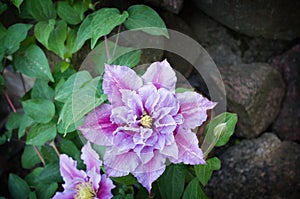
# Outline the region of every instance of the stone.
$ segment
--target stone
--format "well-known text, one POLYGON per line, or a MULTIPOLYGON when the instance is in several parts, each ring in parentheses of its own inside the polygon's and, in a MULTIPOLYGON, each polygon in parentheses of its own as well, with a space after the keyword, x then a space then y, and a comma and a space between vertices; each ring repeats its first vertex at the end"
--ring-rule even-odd
POLYGON ((261 36, 265 38, 292 40, 300 37, 300 11, 299 13, 300 5, 299 1, 289 1, 288 3, 284 0, 263 1, 255 0, 230 0, 224 1, 202 0, 194 0, 193 2, 203 11, 208 15, 233 30, 246 35, 257 37, 261 36))
POLYGON ((258 136, 268 128, 278 115, 282 99, 284 95, 284 83, 279 72, 269 65, 264 63, 255 63, 251 64, 245 64, 233 65, 218 67, 222 76, 225 87, 227 97, 228 109, 231 112, 237 113, 239 118, 236 131, 236 135, 240 137, 251 138, 258 136))
POLYGON ((299 197, 300 191, 300 172, 299 168, 300 162, 300 145, 294 142, 282 141, 273 133, 265 133, 259 138, 247 140, 243 140, 239 143, 229 148, 219 157, 221 161, 221 170, 214 172, 211 179, 206 186, 205 191, 209 198, 214 199, 225 198, 223 199, 240 198, 257 198, 274 199, 284 198, 295 199, 299 197))
POLYGON ((143 0, 148 3, 149 3, 154 6, 157 6, 173 13, 174 13, 178 14, 182 8, 183 6, 184 0, 162 0, 164 1, 160 0, 143 0))
POLYGON ((227 28, 223 26, 219 23, 210 18, 202 12, 197 9, 193 4, 187 3, 184 8, 181 15, 182 19, 187 23, 193 32, 194 33, 190 35, 196 40, 203 46, 213 59, 217 66, 224 65, 237 64, 242 62, 241 57, 240 45, 240 41, 236 39, 228 32, 227 28))
POLYGON ((281 55, 274 58, 270 61, 271 63, 282 75, 286 85, 286 90, 281 109, 279 115, 273 125, 271 130, 275 131, 280 138, 286 140, 300 141, 300 92, 299 94, 300 88, 300 84, 299 80, 300 76, 300 43, 288 51, 281 55))

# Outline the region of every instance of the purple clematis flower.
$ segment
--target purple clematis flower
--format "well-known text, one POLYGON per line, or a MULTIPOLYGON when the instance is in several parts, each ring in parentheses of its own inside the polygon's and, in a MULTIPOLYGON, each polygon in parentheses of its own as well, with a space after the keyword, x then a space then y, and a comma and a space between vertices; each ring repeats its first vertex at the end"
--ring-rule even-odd
POLYGON ((152 183, 164 172, 167 158, 171 163, 198 164, 205 164, 202 152, 198 145, 198 141, 193 129, 201 125, 207 118, 206 110, 213 108, 217 103, 212 102, 195 92, 174 93, 177 79, 174 71, 166 60, 165 61, 152 63, 142 77, 138 76, 133 70, 125 66, 110 65, 106 65, 103 80, 103 87, 104 93, 108 95, 108 99, 111 104, 102 104, 93 111, 88 114, 83 125, 79 128, 87 140, 99 145, 107 146, 104 157, 104 164, 107 174, 114 177, 123 176, 132 173, 143 186, 150 192, 152 183))
POLYGON ((86 172, 76 169, 77 164, 78 163, 71 158, 64 154, 60 156, 60 171, 63 178, 65 184, 63 184, 64 190, 63 192, 58 192, 54 195, 53 199, 100 199, 109 199, 113 197, 111 190, 115 187, 112 182, 105 174, 101 175, 100 172, 100 166, 102 165, 102 161, 100 160, 98 155, 91 147, 89 141, 82 149, 82 153, 81 158, 84 162, 86 166, 86 172))

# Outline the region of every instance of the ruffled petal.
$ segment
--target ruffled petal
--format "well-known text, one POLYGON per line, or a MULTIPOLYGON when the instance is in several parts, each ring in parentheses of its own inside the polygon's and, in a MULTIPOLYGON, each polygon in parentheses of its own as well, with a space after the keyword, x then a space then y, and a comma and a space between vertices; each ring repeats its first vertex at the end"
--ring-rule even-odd
POLYGON ((154 108, 159 100, 159 94, 157 93, 157 89, 153 84, 149 83, 150 84, 145 85, 138 90, 138 93, 141 98, 143 104, 146 112, 148 113, 146 114, 151 114, 154 112, 154 108))
POLYGON ((65 182, 67 187, 68 187, 69 184, 72 183, 73 179, 76 178, 83 179, 86 177, 86 173, 84 171, 76 169, 77 165, 77 162, 71 158, 64 154, 60 155, 60 172, 62 177, 65 182))
POLYGON ((108 177, 104 174, 101 176, 101 180, 99 186, 99 191, 97 193, 97 198, 102 199, 111 199, 113 196, 111 192, 111 190, 115 188, 115 186, 110 178, 106 178, 108 177))
POLYGON ((98 107, 92 112, 89 113, 86 117, 84 123, 79 129, 87 140, 96 144, 106 146, 110 146, 113 144, 112 141, 112 134, 118 126, 110 121, 110 116, 112 111, 111 109, 111 105, 107 104, 103 104, 98 107))
POLYGON ((81 152, 82 150, 81 158, 86 166, 86 170, 88 171, 92 169, 93 168, 95 168, 95 171, 98 173, 100 173, 100 166, 102 165, 102 161, 100 159, 99 161, 99 156, 92 148, 90 143, 88 142, 83 146, 81 152))
POLYGON ((51 198, 54 199, 73 199, 75 194, 76 193, 72 190, 66 190, 63 192, 58 192, 51 198))
POLYGON ((144 81, 145 84, 149 83, 153 83, 156 87, 158 89, 162 87, 169 89, 171 92, 175 93, 175 88, 177 79, 174 71, 171 67, 167 60, 165 60, 161 62, 155 62, 151 64, 145 73, 142 77, 144 81))
POLYGON ((179 101, 180 105, 180 112, 183 116, 184 120, 182 125, 183 127, 192 129, 197 127, 201 125, 207 118, 207 110, 212 109, 217 103, 209 101, 208 99, 199 94, 195 92, 185 92, 183 93, 176 93, 177 100, 179 101))
POLYGON ((143 84, 142 79, 131 69, 126 66, 110 65, 105 65, 105 72, 103 78, 103 85, 102 83, 104 93, 108 95, 108 98, 110 102, 111 102, 113 106, 118 106, 123 105, 123 102, 121 96, 120 89, 123 89, 136 90, 142 86, 143 84))
POLYGON ((175 163, 179 163, 183 162, 185 164, 189 164, 193 165, 200 164, 205 164, 205 160, 204 159, 202 150, 199 148, 198 144, 198 140, 196 134, 194 133, 189 129, 187 130, 188 129, 179 128, 176 135, 175 136, 175 141, 178 147, 178 151, 179 151, 177 160, 172 160, 171 158, 171 162, 175 163))
POLYGON ((116 148, 112 148, 110 151, 106 151, 105 155, 104 156, 104 162, 106 173, 110 176, 114 177, 118 177, 127 175, 131 172, 134 171, 139 164, 140 163, 139 158, 136 153, 130 151, 128 152, 124 152, 120 154, 116 148))
POLYGON ((99 173, 94 166, 93 168, 87 171, 87 175, 89 178, 89 179, 92 183, 93 188, 96 192, 99 188, 99 185, 101 178, 100 170, 99 173))
POLYGON ((136 91, 127 90, 125 89, 121 89, 120 91, 122 96, 122 100, 127 107, 131 110, 133 110, 135 115, 139 116, 143 114, 143 105, 140 97, 136 92, 136 91))
POLYGON ((157 151, 155 151, 154 157, 148 162, 145 164, 143 164, 139 165, 133 173, 133 174, 142 185, 150 192, 150 191, 152 187, 152 183, 160 177, 158 176, 161 176, 165 169, 165 157, 164 157, 157 151))

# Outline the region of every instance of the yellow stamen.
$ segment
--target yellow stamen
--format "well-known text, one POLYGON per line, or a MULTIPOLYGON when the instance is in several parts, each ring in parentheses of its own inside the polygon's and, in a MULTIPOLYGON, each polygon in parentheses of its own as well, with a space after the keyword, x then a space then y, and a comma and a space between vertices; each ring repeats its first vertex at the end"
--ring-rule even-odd
POLYGON ((144 113, 141 119, 141 122, 140 122, 143 127, 147 128, 151 128, 152 124, 152 118, 148 115, 146 115, 148 114, 144 112, 144 113))
POLYGON ((76 196, 75 194, 74 199, 93 199, 96 195, 96 194, 92 186, 92 183, 90 182, 87 182, 79 184, 76 186, 76 196))

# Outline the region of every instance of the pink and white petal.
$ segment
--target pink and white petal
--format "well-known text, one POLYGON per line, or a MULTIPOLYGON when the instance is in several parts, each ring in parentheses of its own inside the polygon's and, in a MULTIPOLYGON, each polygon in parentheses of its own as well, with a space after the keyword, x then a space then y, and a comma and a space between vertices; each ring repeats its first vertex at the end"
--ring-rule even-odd
POLYGON ((73 199, 75 194, 77 194, 73 191, 76 189, 72 190, 65 190, 62 192, 56 192, 56 194, 51 198, 54 199, 73 199))
POLYGON ((60 156, 60 172, 63 179, 66 184, 67 185, 71 183, 75 178, 83 179, 86 177, 86 173, 84 171, 76 169, 77 165, 77 162, 71 158, 64 154, 63 154, 61 155, 60 156))
POLYGON ((144 81, 145 84, 149 83, 153 83, 156 87, 157 89, 162 88, 160 87, 166 88, 172 92, 175 93, 175 88, 177 79, 174 71, 171 67, 167 60, 165 60, 161 62, 155 62, 151 64, 145 73, 142 77, 144 81))
POLYGON ((159 96, 157 92, 157 88, 152 84, 150 83, 146 85, 145 85, 138 90, 138 93, 141 98, 143 104, 146 112, 148 113, 146 114, 152 114, 154 112, 154 108, 159 100, 159 96))
POLYGON ((81 152, 82 150, 81 158, 86 166, 86 170, 88 171, 92 169, 93 168, 95 168, 97 173, 100 173, 100 167, 102 164, 102 162, 103 161, 99 160, 99 156, 94 149, 92 149, 90 142, 88 142, 83 146, 81 152))
POLYGON ((108 98, 110 102, 111 102, 113 106, 119 106, 123 104, 119 90, 122 89, 136 90, 142 86, 143 84, 142 79, 131 69, 126 66, 110 65, 105 65, 105 72, 103 78, 103 85, 102 83, 104 93, 108 95, 108 98))
POLYGON ((177 160, 171 160, 171 162, 175 163, 179 163, 183 162, 185 164, 189 164, 193 165, 200 164, 205 164, 205 160, 204 159, 202 150, 199 148, 198 144, 198 140, 196 134, 194 133, 189 129, 178 128, 178 132, 175 136, 175 141, 178 147, 178 151, 179 151, 177 160))
POLYGON ((102 199, 111 199, 113 196, 111 192, 111 190, 115 188, 115 186, 110 178, 108 178, 104 173, 101 177, 101 180, 99 185, 99 189, 97 193, 97 198, 102 199))
POLYGON ((136 92, 137 91, 133 91, 125 89, 121 89, 120 91, 122 96, 122 100, 124 103, 129 109, 134 111, 135 115, 139 115, 138 116, 143 114, 143 106, 141 98, 136 92))
POLYGON ((96 171, 96 169, 94 166, 91 170, 87 170, 87 175, 89 178, 89 179, 92 183, 93 188, 96 192, 99 188, 99 184, 101 180, 101 176, 100 171, 96 171))
POLYGON ((202 125, 202 123, 206 121, 207 117, 207 110, 212 109, 217 103, 210 101, 206 98, 199 94, 195 92, 186 92, 182 93, 176 93, 177 100, 179 101, 180 105, 180 112, 183 116, 184 120, 182 126, 186 128, 192 129, 197 127, 198 126, 202 125))
POLYGON ((106 146, 110 146, 113 144, 112 141, 112 134, 118 126, 110 121, 110 117, 112 110, 111 105, 107 104, 102 104, 94 110, 95 111, 89 113, 86 117, 84 123, 79 129, 87 140, 96 144, 106 146))
POLYGON ((110 117, 110 119, 111 121, 119 126, 123 126, 129 124, 135 123, 137 117, 134 112, 133 110, 128 109, 128 107, 124 106, 119 106, 112 109, 112 113, 110 117))
POLYGON ((135 153, 130 151, 128 152, 119 153, 118 149, 113 148, 109 151, 106 151, 105 155, 104 156, 104 163, 106 172, 109 176, 116 177, 124 176, 135 170, 136 168, 140 163, 139 157, 135 153))
POLYGON ((155 151, 154 157, 148 162, 145 164, 141 164, 133 173, 133 174, 137 179, 148 191, 150 193, 152 187, 152 183, 156 180, 161 176, 165 169, 165 157, 164 157, 157 151, 155 151))
POLYGON ((173 143, 167 146, 166 145, 162 151, 159 152, 170 159, 178 159, 178 154, 179 152, 176 142, 173 142, 173 143))

